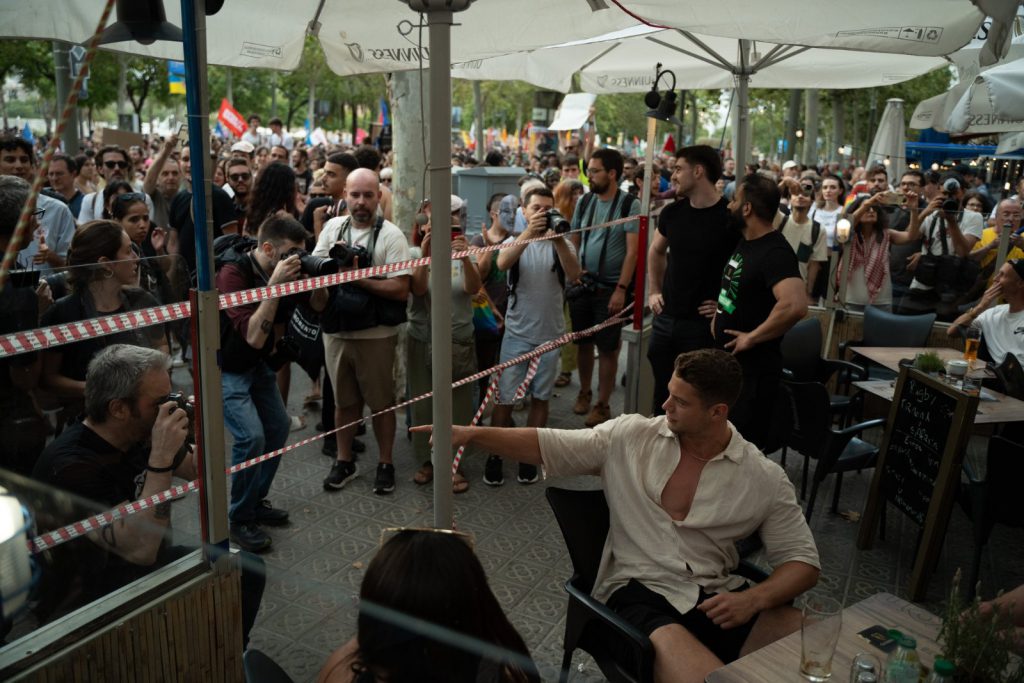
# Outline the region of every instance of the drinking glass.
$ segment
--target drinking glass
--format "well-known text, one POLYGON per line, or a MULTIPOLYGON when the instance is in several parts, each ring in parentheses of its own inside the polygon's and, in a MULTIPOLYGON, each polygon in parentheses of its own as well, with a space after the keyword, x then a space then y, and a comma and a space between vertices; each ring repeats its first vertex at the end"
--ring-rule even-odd
POLYGON ((881 676, 882 668, 879 658, 869 653, 859 652, 853 659, 851 663, 849 683, 859 683, 863 680, 862 675, 868 673, 874 675, 876 681, 881 676))
POLYGON ((806 678, 814 683, 822 683, 831 677, 832 660, 840 633, 842 620, 842 605, 835 599, 824 596, 808 596, 805 601, 802 612, 801 637, 802 654, 801 661, 801 672, 806 678))
POLYGON ((982 336, 981 327, 971 326, 964 331, 965 342, 964 355, 964 359, 970 363, 973 369, 973 363, 977 360, 977 356, 982 336))

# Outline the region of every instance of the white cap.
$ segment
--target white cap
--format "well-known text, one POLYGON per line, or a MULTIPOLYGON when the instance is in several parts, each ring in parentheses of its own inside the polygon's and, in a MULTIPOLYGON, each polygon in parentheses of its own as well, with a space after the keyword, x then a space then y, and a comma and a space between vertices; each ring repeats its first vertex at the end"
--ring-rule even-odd
MULTIPOLYGON (((453 213, 462 209, 465 205, 465 201, 457 195, 452 194, 450 199, 451 203, 451 210, 453 213)), ((424 202, 424 206, 429 206, 431 203, 429 196, 424 202)))
POLYGON ((233 144, 230 149, 231 152, 240 152, 246 154, 252 154, 255 149, 253 145, 249 142, 242 140, 244 141, 239 141, 233 144))
POLYGON ((797 162, 793 160, 788 160, 783 164, 782 168, 783 170, 787 170, 798 166, 797 162))

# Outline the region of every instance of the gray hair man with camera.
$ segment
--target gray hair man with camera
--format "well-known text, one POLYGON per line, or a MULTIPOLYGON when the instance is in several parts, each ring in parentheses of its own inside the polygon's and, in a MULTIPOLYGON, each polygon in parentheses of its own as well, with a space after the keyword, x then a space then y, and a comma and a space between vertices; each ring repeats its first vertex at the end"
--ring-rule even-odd
MULTIPOLYGON (((284 447, 291 423, 275 375, 278 360, 289 362, 295 359, 292 347, 276 330, 282 328, 292 315, 294 301, 275 297, 251 304, 221 310, 222 385, 225 423, 233 437, 232 465, 284 447)), ((258 238, 247 252, 230 248, 221 253, 215 282, 219 291, 226 294, 261 286, 270 286, 295 281, 309 268, 312 260, 304 251, 306 232, 300 223, 289 216, 273 216, 259 226, 258 238)), ((272 508, 266 498, 281 459, 275 458, 232 475, 229 512, 231 540, 244 550, 258 552, 268 549, 273 541, 261 527, 284 525, 289 519, 286 511, 272 508)), ((317 310, 323 310, 328 295, 322 288, 310 294, 310 305, 317 310)), ((235 239, 239 249, 247 240, 241 237, 225 236, 217 240, 235 239)), ((214 253, 220 250, 215 242, 214 253)))
MULTIPOLYGON (((191 419, 180 398, 171 395, 170 358, 158 350, 118 343, 102 350, 90 362, 86 378, 84 420, 69 426, 44 450, 34 468, 34 478, 107 507, 145 498, 170 488, 173 475, 190 480, 196 477, 194 455, 186 442, 191 419)), ((138 578, 158 562, 170 520, 170 502, 144 508, 135 514, 118 518, 111 524, 86 536, 97 547, 79 556, 79 568, 87 601, 138 578)))
MULTIPOLYGON (((554 208, 553 193, 543 185, 525 192, 522 210, 527 223, 525 231, 507 238, 497 260, 497 268, 508 273, 509 298, 505 319, 505 330, 500 353, 500 363, 536 349, 539 346, 564 334, 563 293, 565 283, 577 280, 581 271, 570 239, 556 235, 569 231, 569 224, 554 208), (548 236, 550 240, 526 243, 529 239, 548 236)), ((557 373, 559 353, 557 349, 541 356, 536 373, 527 391, 532 400, 526 424, 531 427, 543 427, 547 424, 549 401, 557 373)), ((516 388, 525 380, 528 363, 520 363, 503 371, 492 417, 492 426, 510 428, 516 388)), ((492 455, 485 465, 484 484, 499 486, 504 483, 502 459, 492 455)), ((517 480, 527 485, 538 480, 537 467, 531 464, 520 463, 517 480)))

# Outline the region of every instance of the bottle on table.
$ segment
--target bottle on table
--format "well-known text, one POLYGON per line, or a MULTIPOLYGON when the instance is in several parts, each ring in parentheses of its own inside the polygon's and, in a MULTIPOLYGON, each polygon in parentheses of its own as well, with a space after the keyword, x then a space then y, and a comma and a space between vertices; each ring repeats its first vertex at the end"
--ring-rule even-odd
POLYGON ((936 656, 931 675, 926 679, 926 683, 953 683, 954 679, 955 667, 953 663, 941 657, 936 656))
POLYGON ((917 683, 920 676, 920 661, 917 649, 916 639, 905 635, 900 631, 893 629, 888 632, 889 637, 893 639, 897 644, 896 648, 887 659, 885 674, 885 683, 917 683))

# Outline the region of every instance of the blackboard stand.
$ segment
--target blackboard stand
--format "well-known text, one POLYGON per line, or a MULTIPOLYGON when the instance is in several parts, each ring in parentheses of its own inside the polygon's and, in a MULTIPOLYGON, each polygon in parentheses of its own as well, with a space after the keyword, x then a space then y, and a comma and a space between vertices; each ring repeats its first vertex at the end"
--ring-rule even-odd
POLYGON ((978 404, 978 397, 965 394, 940 380, 912 368, 903 367, 897 382, 879 457, 860 524, 857 546, 861 549, 871 549, 882 506, 890 503, 923 528, 907 591, 912 601, 924 600, 930 574, 938 559, 953 505, 966 445, 970 437, 978 404))

